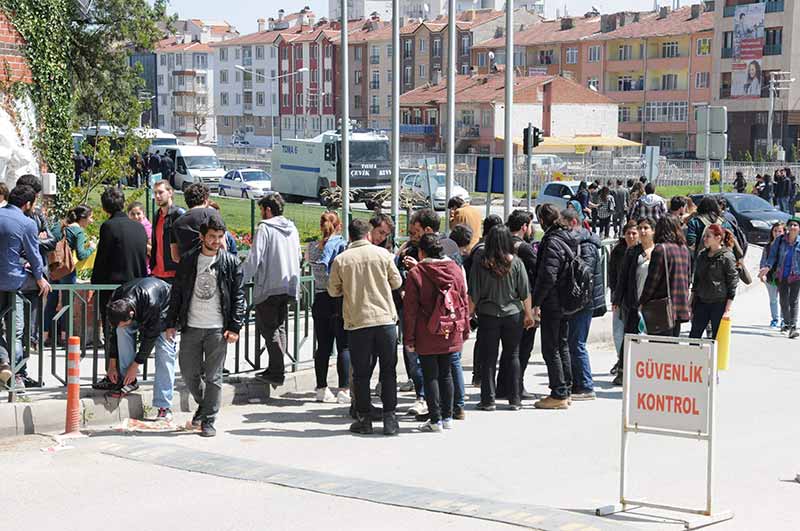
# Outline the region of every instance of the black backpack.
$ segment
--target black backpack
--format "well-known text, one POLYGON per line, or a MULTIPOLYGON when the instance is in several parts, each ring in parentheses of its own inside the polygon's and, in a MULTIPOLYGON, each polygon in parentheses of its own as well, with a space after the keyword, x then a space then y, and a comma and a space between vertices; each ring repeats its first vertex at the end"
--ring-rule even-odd
POLYGON ((559 295, 562 311, 565 316, 570 316, 588 307, 592 302, 594 273, 580 256, 580 246, 577 254, 568 245, 564 244, 567 256, 567 262, 560 276, 559 281, 560 290, 559 295))

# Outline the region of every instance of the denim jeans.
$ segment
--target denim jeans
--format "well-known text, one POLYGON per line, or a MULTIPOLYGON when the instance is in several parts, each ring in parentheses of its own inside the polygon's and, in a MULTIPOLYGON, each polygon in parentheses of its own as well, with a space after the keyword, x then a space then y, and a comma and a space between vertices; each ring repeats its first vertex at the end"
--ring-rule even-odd
POLYGON ((332 297, 326 292, 316 292, 312 309, 312 314, 314 325, 314 330, 317 340, 317 348, 314 354, 314 363, 316 379, 316 388, 322 388, 327 387, 327 379, 330 357, 336 342, 337 358, 338 388, 347 389, 349 385, 350 359, 350 353, 346 343, 346 332, 344 331, 342 317, 339 309, 340 305, 338 300, 332 297))
POLYGON ((502 342, 501 364, 507 364, 508 370, 505 377, 508 391, 507 396, 510 404, 519 404, 521 400, 519 353, 519 347, 523 329, 523 313, 514 314, 502 317, 497 317, 486 314, 480 314, 477 341, 480 347, 481 365, 481 404, 491 404, 495 402, 496 392, 496 368, 500 346, 502 342))
POLYGON ((403 345, 404 364, 409 378, 413 381, 417 399, 424 399, 425 397, 423 374, 420 362, 419 355, 415 352, 410 351, 403 345))
POLYGON ((781 311, 779 303, 779 299, 778 288, 777 284, 771 282, 767 282, 766 285, 769 297, 769 301, 771 316, 772 321, 780 321, 781 317, 781 311))
POLYGON ((451 371, 451 354, 432 354, 420 356, 420 362, 424 378, 424 384, 426 388, 426 400, 432 423, 438 423, 442 418, 451 419, 453 415, 453 383, 451 371))
POLYGON ((726 302, 721 302, 707 303, 697 300, 693 303, 690 338, 701 338, 709 323, 711 323, 712 329, 712 339, 716 337, 725 308, 726 302))
POLYGON ((374 368, 373 359, 378 359, 380 366, 379 370, 381 385, 381 397, 384 413, 394 413, 397 405, 397 386, 396 375, 397 353, 397 325, 391 324, 348 331, 348 343, 350 347, 355 405, 356 410, 360 416, 365 417, 369 415, 371 407, 370 392, 370 379, 374 368))
POLYGON ((540 322, 542 354, 547 367, 550 392, 550 396, 557 399, 565 399, 569 396, 572 385, 572 372, 568 342, 568 319, 560 317, 551 318, 545 314, 540 322))
POLYGON ((222 329, 203 329, 188 327, 182 331, 181 336, 179 355, 179 363, 183 379, 192 396, 199 406, 198 412, 201 418, 213 423, 220 409, 222 393, 223 369, 227 352, 227 343, 222 329))
POLYGON ((798 298, 800 294, 800 281, 792 283, 780 282, 778 286, 779 290, 780 302, 785 326, 794 327, 797 325, 798 308, 798 298))
POLYGON ((573 378, 572 387, 572 393, 581 393, 592 392, 594 389, 588 350, 586 346, 592 319, 593 310, 590 306, 585 309, 571 316, 568 325, 568 341, 572 373, 573 378))
POLYGON ((453 384, 453 402, 455 407, 458 408, 463 409, 465 404, 465 387, 463 371, 461 360, 462 354, 461 352, 455 352, 450 354, 450 367, 453 384))
POLYGON ((789 196, 776 198, 778 209, 786 213, 790 213, 792 201, 795 198, 791 198, 789 196))
MULTIPOLYGON (((24 374, 22 341, 24 333, 24 301, 22 295, 16 294, 14 314, 15 318, 16 338, 14 347, 15 355, 14 363, 12 367, 14 373, 24 374)), ((0 319, 0 363, 11 363, 10 358, 5 331, 6 326, 10 326, 11 312, 7 312, 5 319, 0 319)), ((11 297, 14 295, 10 292, 0 292, 0 312, 6 309, 11 303, 11 297)))
POLYGON ((619 354, 622 350, 625 332, 625 323, 622 317, 622 310, 618 307, 617 309, 612 311, 612 331, 616 352, 619 354))
MULTIPOLYGON (((153 406, 159 408, 171 408, 174 388, 176 353, 176 342, 168 339, 163 331, 157 339, 155 347, 155 370, 153 394, 153 406)), ((125 328, 117 328, 118 364, 120 374, 123 378, 129 366, 136 360, 136 336, 139 328, 138 323, 133 323, 125 328)))

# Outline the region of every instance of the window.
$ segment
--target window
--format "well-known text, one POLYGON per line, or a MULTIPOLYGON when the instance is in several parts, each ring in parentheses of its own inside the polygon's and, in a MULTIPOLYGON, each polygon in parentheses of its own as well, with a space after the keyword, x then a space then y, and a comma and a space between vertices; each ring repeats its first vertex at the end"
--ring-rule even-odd
POLYGON ((410 39, 406 39, 403 44, 404 48, 404 58, 412 58, 413 54, 413 43, 410 39))
POLYGON ((618 60, 632 60, 632 45, 619 45, 618 50, 618 60))
POLYGON ((782 28, 767 28, 765 31, 765 46, 764 55, 778 55, 782 54, 782 28))
POLYGON ((421 64, 419 65, 418 66, 418 76, 421 80, 426 78, 426 65, 422 64, 421 64))
POLYGON ((393 54, 392 44, 390 44, 386 46, 387 57, 391 58, 393 54))
POLYGON ((422 52, 426 52, 427 42, 425 39, 419 39, 419 51, 422 52))
POLYGON ((374 114, 380 113, 379 97, 380 96, 374 95, 371 98, 371 105, 370 112, 374 114))
POLYGON ((220 61, 227 61, 228 57, 228 49, 226 48, 220 48, 219 51, 219 57, 220 61))
POLYGON ((289 107, 290 105, 289 93, 284 93, 283 95, 282 93, 282 106, 285 107, 289 107))
POLYGON ((303 96, 304 96, 302 91, 296 93, 296 97, 295 102, 296 102, 296 106, 301 107, 304 105, 304 100, 303 96))
POLYGON ((303 57, 303 45, 296 45, 295 48, 295 59, 302 59, 303 57))
POLYGON ((412 67, 408 66, 407 65, 404 69, 404 73, 403 82, 406 84, 411 84, 412 82, 412 67))
POLYGON ((469 35, 463 35, 461 41, 461 55, 469 55, 470 47, 470 39, 469 35))
POLYGON ((255 72, 255 82, 265 82, 266 80, 264 69, 256 69, 255 72))
POLYGON ((661 136, 659 139, 659 145, 662 152, 668 153, 672 152, 675 148, 675 140, 673 136, 661 136))
POLYGON ((362 59, 362 48, 360 47, 355 47, 354 50, 354 60, 357 61, 361 61, 362 59))
POLYGON ((671 41, 662 43, 661 48, 661 58, 672 58, 680 56, 679 50, 678 43, 674 41, 671 41))
POLYGON ((262 46, 258 46, 255 48, 256 56, 256 60, 260 60, 264 59, 264 47, 262 46))
MULTIPOLYGON (((538 64, 544 65, 548 65, 553 63, 553 50, 539 50, 538 55, 538 64)), ((516 56, 515 59, 516 61, 516 56)))
POLYGON ((568 48, 566 54, 566 60, 567 64, 571 64, 573 65, 578 63, 578 48, 568 48))
POLYGON ((160 103, 162 106, 166 106, 167 104, 167 96, 166 94, 162 94, 160 97, 160 103))
POLYGON ((469 64, 462 64, 461 67, 461 74, 464 75, 469 75, 471 68, 469 64))
POLYGON ((237 105, 241 105, 242 101, 241 100, 241 95, 240 93, 236 93, 235 96, 235 104, 237 105))
POLYGON ((163 74, 159 74, 157 77, 159 86, 163 86, 164 84, 164 78, 163 74))
POLYGON ((488 110, 482 110, 481 113, 481 127, 487 128, 492 126, 492 112, 488 110))
POLYGON ((269 51, 270 49, 270 58, 274 59, 276 56, 276 50, 275 46, 270 46, 269 51))
POLYGON ((160 57, 160 65, 162 66, 166 66, 167 62, 167 58, 166 55, 162 54, 160 57))
POLYGON ((589 77, 587 81, 587 87, 591 89, 598 90, 599 90, 599 82, 597 77, 589 77))
POLYGON ((618 122, 622 123, 626 122, 630 122, 630 108, 628 107, 621 106, 618 110, 618 122))
POLYGON ((380 82, 380 71, 378 70, 373 70, 371 76, 371 87, 369 88, 373 88, 375 89, 379 88, 380 82))
POLYGON ((597 45, 589 46, 588 55, 588 61, 593 63, 594 62, 600 62, 601 58, 601 46, 597 45))
POLYGON ((696 72, 696 82, 695 84, 696 88, 710 88, 710 72, 696 72))
POLYGON ((241 81, 241 71, 237 69, 237 70, 234 71, 235 77, 235 82, 237 82, 237 83, 241 81))
POLYGON ((182 65, 182 60, 183 54, 176 54, 175 63, 177 65, 182 65))
POLYGON ((327 58, 331 58, 332 56, 333 50, 333 46, 331 45, 326 45, 325 48, 325 57, 327 58))
POLYGON ((161 115, 158 115, 158 127, 160 128, 164 128, 165 126, 165 119, 163 114, 159 114, 161 115))
POLYGON ((238 48, 234 48, 234 57, 236 60, 240 59, 240 48, 236 47, 238 48))
POLYGON ((263 92, 257 92, 256 95, 256 105, 260 106, 264 106, 265 104, 265 93, 263 92))
POLYGON ((354 95, 353 100, 353 105, 354 109, 360 109, 361 107, 361 96, 359 95, 354 95))
POLYGON ((687 121, 688 109, 688 103, 684 101, 676 102, 647 102, 645 111, 646 117, 646 121, 651 122, 683 122, 687 121))
POLYGON ((195 78, 195 82, 198 86, 203 87, 206 85, 206 76, 204 75, 200 75, 195 78))
POLYGON ((183 87, 185 83, 185 79, 184 76, 180 75, 182 76, 177 76, 177 86, 179 87, 183 87))
POLYGON ((229 96, 227 92, 224 92, 220 93, 220 104, 223 106, 228 106, 229 104, 229 96))
POLYGON ((467 126, 475 125, 475 118, 473 110, 461 110, 461 119, 460 121, 462 125, 469 125, 467 126))
POLYGON ((228 71, 226 70, 220 70, 219 75, 220 73, 220 82, 221 84, 228 83, 228 71))
POLYGON ((387 108, 390 109, 392 108, 392 95, 390 94, 391 95, 387 95, 386 102, 387 108))
POLYGON ((312 45, 309 45, 310 58, 316 60, 318 57, 318 52, 317 54, 318 49, 318 45, 314 44, 310 44, 312 45))
POLYGON ((628 75, 618 76, 617 83, 618 83, 617 90, 620 91, 629 91, 634 90, 635 87, 633 85, 632 77, 628 75))
POLYGON ((361 85, 362 73, 360 70, 356 70, 355 72, 354 70, 354 84, 357 85, 361 85))
POLYGON ((677 82, 678 78, 677 74, 663 74, 661 80, 661 90, 677 90, 677 82))
POLYGON ((332 80, 332 70, 328 68, 324 72, 324 81, 327 82, 331 82, 332 80))
POLYGON ((478 53, 477 56, 477 62, 479 67, 483 67, 486 66, 486 54, 484 53, 478 53))
POLYGON ((697 45, 696 43, 697 48, 696 53, 697 56, 707 56, 711 54, 711 38, 702 38, 697 40, 697 45))
POLYGON ((386 71, 387 83, 392 83, 393 81, 393 70, 390 69, 386 71))
POLYGON ((332 96, 330 93, 326 93, 323 97, 323 106, 326 107, 330 107, 332 104, 332 96))

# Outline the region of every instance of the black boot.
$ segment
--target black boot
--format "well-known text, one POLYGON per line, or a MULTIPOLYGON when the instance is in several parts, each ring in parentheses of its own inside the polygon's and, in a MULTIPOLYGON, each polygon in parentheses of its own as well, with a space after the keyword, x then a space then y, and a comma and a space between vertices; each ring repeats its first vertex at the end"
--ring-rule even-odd
POLYGON ((383 414, 383 434, 388 436, 397 435, 399 431, 399 426, 397 421, 395 412, 392 412, 383 414))
POLYGON ((349 430, 353 433, 364 435, 368 435, 373 433, 373 428, 371 419, 367 417, 362 417, 359 413, 357 420, 351 424, 349 430))

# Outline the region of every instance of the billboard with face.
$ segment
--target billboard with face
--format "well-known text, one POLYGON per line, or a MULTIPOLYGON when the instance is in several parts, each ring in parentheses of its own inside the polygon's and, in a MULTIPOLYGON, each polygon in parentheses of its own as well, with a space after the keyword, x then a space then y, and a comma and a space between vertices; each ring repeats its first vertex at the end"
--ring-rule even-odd
POLYGON ((735 12, 735 20, 733 36, 733 44, 734 48, 731 81, 731 98, 760 98, 763 80, 762 69, 762 62, 765 39, 764 21, 765 15, 765 4, 761 3, 738 5, 735 12))

